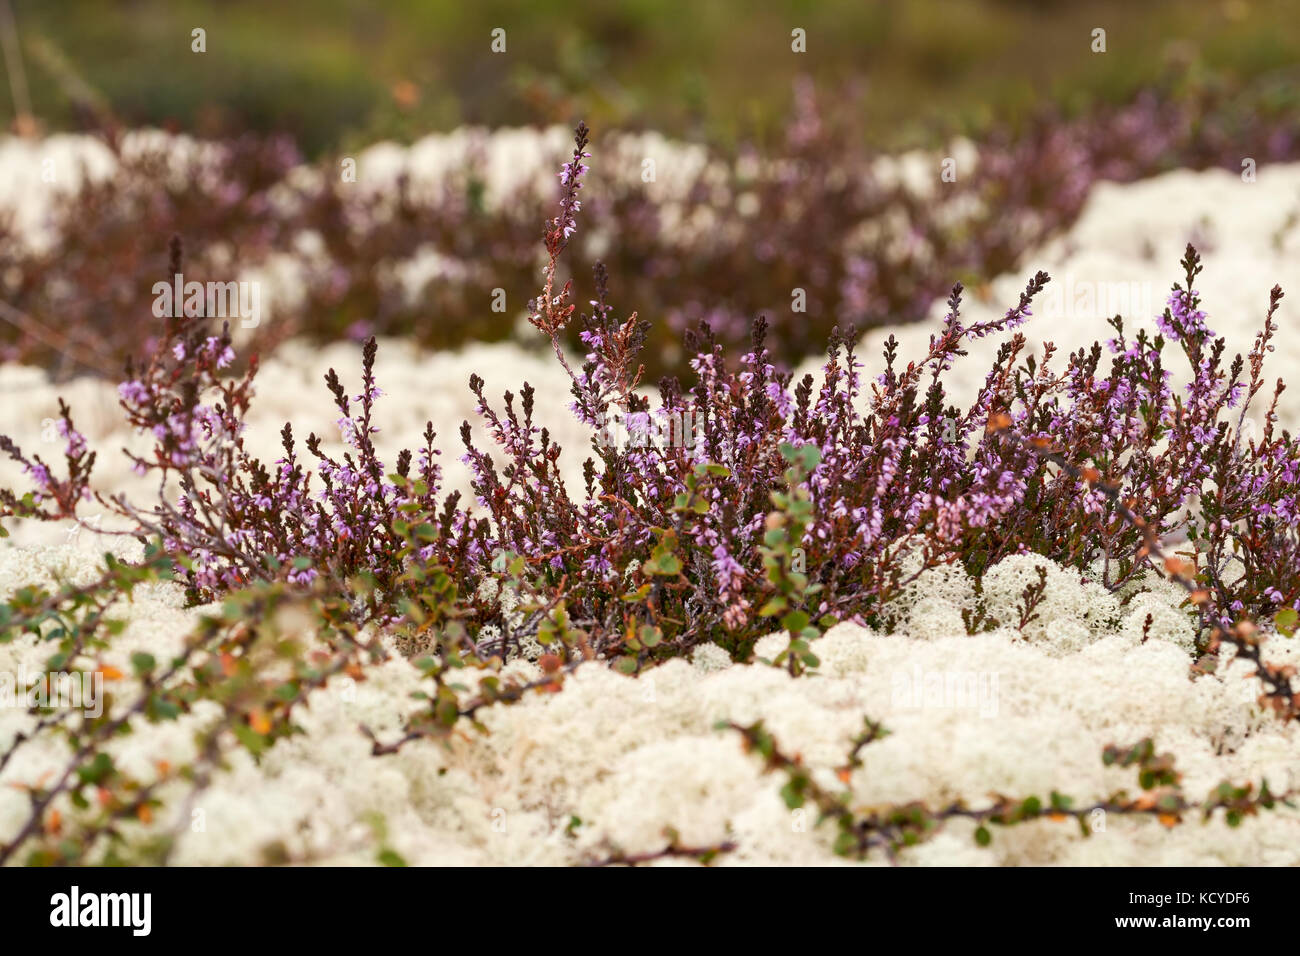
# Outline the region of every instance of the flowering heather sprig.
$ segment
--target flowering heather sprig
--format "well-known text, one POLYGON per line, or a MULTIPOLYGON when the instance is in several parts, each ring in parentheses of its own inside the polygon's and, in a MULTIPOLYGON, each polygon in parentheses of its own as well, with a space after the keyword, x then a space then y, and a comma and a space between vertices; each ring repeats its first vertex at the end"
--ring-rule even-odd
POLYGON ((568 302, 572 284, 567 282, 559 293, 555 294, 556 268, 558 259, 576 230, 576 215, 582 205, 577 196, 582 187, 582 177, 589 169, 582 161, 591 155, 585 151, 590 133, 585 125, 580 123, 575 132, 573 157, 561 170, 560 215, 548 221, 544 235, 548 259, 545 269, 545 284, 542 296, 528 303, 529 321, 552 338, 565 327, 576 307, 568 302))
MULTIPOLYGON (((56 478, 48 465, 37 454, 28 458, 8 436, 0 435, 0 450, 20 464, 31 482, 32 490, 20 498, 10 489, 0 489, 0 513, 41 520, 59 520, 74 513, 79 502, 91 497, 87 484, 97 454, 89 450, 85 438, 74 426, 69 407, 59 398, 59 416, 55 421, 56 435, 64 440, 64 458, 67 477, 62 479, 56 478)), ((0 538, 8 533, 0 526, 0 538)))
POLYGON ((582 206, 577 194, 583 188, 582 177, 590 169, 581 161, 591 155, 585 151, 588 144, 589 132, 584 123, 580 123, 575 132, 575 147, 572 159, 562 167, 559 177, 562 189, 560 202, 561 214, 553 221, 547 237, 548 251, 557 257, 577 229, 576 215, 582 206))

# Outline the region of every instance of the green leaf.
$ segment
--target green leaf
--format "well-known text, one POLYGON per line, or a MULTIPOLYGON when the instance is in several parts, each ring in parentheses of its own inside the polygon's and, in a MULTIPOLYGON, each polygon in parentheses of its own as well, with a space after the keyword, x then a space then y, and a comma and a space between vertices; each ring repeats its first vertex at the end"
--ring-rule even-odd
POLYGON ((791 634, 801 633, 808 625, 810 621, 809 615, 805 611, 799 610, 793 610, 786 614, 781 620, 781 626, 791 634))
POLYGON ((152 655, 145 652, 134 652, 131 657, 132 666, 137 676, 142 676, 153 671, 156 665, 156 660, 152 655))
POLYGON ((539 624, 536 636, 538 643, 545 647, 552 643, 556 639, 558 630, 556 625, 552 620, 544 618, 539 624))
POLYGON ((987 827, 980 825, 975 832, 975 839, 977 844, 982 847, 988 846, 991 842, 991 834, 987 827))
POLYGON ((652 588, 651 584, 648 583, 641 586, 634 591, 629 591, 621 596, 621 600, 627 602, 639 602, 644 600, 649 594, 652 588))
POLYGON ((385 866, 392 867, 406 867, 409 865, 405 859, 395 851, 390 848, 385 848, 380 850, 377 856, 377 861, 385 866))
POLYGON ((796 809, 802 807, 804 802, 804 798, 800 787, 792 780, 783 786, 780 792, 783 799, 788 809, 796 809))
POLYGON ((837 836, 834 845, 833 850, 836 855, 843 856, 847 856, 857 850, 857 842, 853 834, 849 831, 841 830, 837 836))
POLYGON ((102 752, 97 754, 88 764, 77 768, 77 774, 83 783, 98 784, 114 771, 112 759, 106 754, 102 752))
POLYGON ((1279 632, 1288 637, 1292 637, 1296 633, 1297 627, 1300 622, 1300 614, 1294 608, 1283 608, 1277 612, 1274 618, 1274 622, 1279 632))
POLYGON ((651 558, 643 567, 646 574, 665 576, 674 576, 680 573, 682 569, 682 562, 676 555, 664 549, 662 545, 656 548, 651 558))
POLYGON ((235 724, 231 728, 239 741, 254 757, 259 755, 267 749, 264 737, 245 724, 235 724))
POLYGON ((148 716, 153 720, 174 720, 182 714, 182 709, 176 704, 155 694, 150 700, 147 709, 148 716))

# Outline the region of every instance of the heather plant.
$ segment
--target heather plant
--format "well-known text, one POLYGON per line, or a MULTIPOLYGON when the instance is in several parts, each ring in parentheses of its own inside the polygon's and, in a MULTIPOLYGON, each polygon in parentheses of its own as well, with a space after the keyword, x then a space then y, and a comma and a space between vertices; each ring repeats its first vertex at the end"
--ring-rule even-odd
POLYGON ((0 311, 0 358, 47 366, 59 374, 86 373, 117 377, 125 358, 158 345, 157 329, 141 337, 138 317, 153 315, 155 281, 173 281, 174 273, 163 271, 168 263, 167 236, 182 232, 192 237, 185 281, 230 281, 238 278, 232 270, 257 265, 293 234, 292 221, 276 193, 286 175, 301 159, 292 143, 283 137, 236 137, 216 143, 175 141, 146 134, 126 134, 107 126, 99 140, 114 164, 111 175, 96 177, 83 168, 75 190, 55 185, 46 219, 51 241, 37 243, 10 225, 0 236, 0 271, 4 277, 3 307, 0 311))
MULTIPOLYGON (((863 328, 922 319, 956 275, 980 281, 1015 268, 1026 251, 1071 225, 1097 180, 1129 181, 1176 167, 1239 166, 1243 149, 1260 161, 1289 159, 1298 132, 1265 88, 1240 91, 1173 77, 1124 106, 1068 116, 1049 108, 1013 126, 991 126, 975 133, 977 159, 958 161, 953 182, 940 179, 942 154, 926 158, 928 186, 909 181, 900 163, 869 148, 856 124, 852 89, 828 106, 808 82, 797 83, 787 120, 776 137, 710 151, 700 169, 674 188, 654 190, 633 173, 647 157, 611 142, 618 165, 592 171, 591 213, 602 228, 588 240, 642 314, 663 317, 650 328, 642 360, 649 374, 681 373, 692 353, 680 347, 683 334, 704 319, 730 355, 743 353, 755 314, 768 316, 768 342, 779 366, 819 352, 835 326, 863 328)), ((415 196, 403 178, 391 194, 359 196, 328 169, 302 208, 333 251, 309 281, 306 303, 292 319, 297 328, 324 337, 371 332, 411 335, 435 348, 513 335, 517 308, 495 315, 486 306, 499 288, 508 304, 525 301, 535 284, 536 261, 530 250, 541 205, 536 194, 520 189, 489 210, 481 203, 486 172, 473 155, 446 181, 415 196), (386 265, 418 251, 432 250, 452 264, 415 295, 382 278, 386 265)), ((581 348, 580 329, 572 328, 565 341, 581 348)))
MULTIPOLYGON (((129 421, 155 438, 153 452, 132 462, 180 492, 146 507, 89 491, 90 459, 65 410, 68 478, 5 443, 35 482, 29 498, 6 493, 5 513, 47 519, 70 517, 87 497, 134 522, 136 536, 161 540, 196 601, 259 580, 305 585, 317 578, 351 596, 356 622, 408 624, 431 567, 463 605, 456 618, 473 647, 486 630, 500 656, 551 653, 567 665, 579 655, 613 660, 628 673, 714 642, 742 661, 775 623, 794 636, 778 663, 797 671, 814 665, 816 629, 843 620, 882 625, 888 604, 928 569, 958 563, 975 578, 1008 555, 1039 552, 1117 591, 1153 571, 1195 581, 1189 596, 1207 653, 1242 620, 1267 621, 1300 605, 1293 566, 1296 447, 1269 410, 1262 438, 1246 442, 1239 427, 1260 390, 1281 292, 1276 288, 1251 355, 1227 360, 1192 287, 1201 263, 1190 246, 1156 334, 1128 331, 1117 316, 1113 340, 1076 353, 1058 371, 1050 343, 1037 359, 1020 329, 1050 277, 1038 272, 1003 318, 966 325, 961 316, 962 286, 953 287, 945 319, 926 355, 903 366, 892 338, 885 346, 883 373, 865 381, 850 337, 833 334, 820 386, 810 375, 794 386, 775 366, 759 319, 750 349, 732 370, 706 322, 692 333, 694 384, 662 379, 658 408, 641 391, 647 322, 617 318, 599 265, 590 314, 578 312, 571 280, 560 281, 559 263, 577 229, 589 134, 579 126, 573 156, 562 172, 559 214, 546 223, 544 290, 529 306, 530 322, 544 334, 571 380, 574 414, 594 432, 581 498, 564 485, 557 463, 561 450, 534 417, 534 391, 526 384, 496 411, 476 375, 469 381, 497 455, 475 446, 467 422, 460 432, 476 502, 466 510, 454 494, 441 503, 432 427, 414 469, 406 451, 391 472, 375 455, 375 342, 365 343, 361 391, 352 397, 333 371, 326 378, 351 450, 336 461, 309 435, 310 471, 285 425, 283 457, 270 467, 246 454, 240 435, 257 363, 235 378, 222 372, 234 359, 228 333, 208 335, 200 318, 169 319, 160 350, 118 390, 129 421), (962 355, 964 341, 1009 332, 975 402, 963 409, 947 403, 942 376, 962 355), (691 445, 601 442, 603 424, 611 420, 691 419, 698 428, 691 445), (577 369, 567 360, 562 337, 575 325, 588 351, 577 369), (1186 572, 1157 542, 1182 535, 1190 542, 1186 572), (1166 365, 1170 350, 1187 363, 1191 381, 1177 388, 1166 365)), ((1296 712, 1288 674, 1257 661, 1276 707, 1296 712)), ((1032 619, 1037 598, 1026 590, 1020 628, 1032 619)))
POLYGON ((431 348, 452 348, 469 342, 502 340, 513 335, 519 307, 536 282, 536 224, 542 217, 543 199, 521 187, 490 209, 483 204, 486 172, 473 154, 436 184, 417 191, 403 172, 390 189, 370 190, 342 180, 335 169, 325 164, 317 181, 296 190, 293 226, 320 238, 321 251, 299 263, 303 271, 301 300, 285 304, 277 321, 288 330, 322 340, 345 338, 361 341, 371 334, 408 336, 431 348), (397 267, 422 255, 434 255, 447 264, 436 280, 415 284, 399 281, 397 267), (493 308, 499 289, 507 309, 493 308))
MULTIPOLYGON (((683 334, 704 318, 729 355, 743 353, 754 314, 769 317, 768 341, 778 365, 818 353, 836 325, 862 328, 921 319, 957 275, 980 281, 1015 268, 1026 251, 1071 224, 1097 180, 1129 181, 1176 167, 1239 166, 1243 149, 1262 161, 1289 159, 1297 132, 1265 88, 1241 92, 1172 78, 1122 106, 1071 116, 1049 108, 1011 127, 992 126, 976 133, 977 159, 957 162, 954 181, 941 180, 941 154, 926 158, 928 188, 909 181, 893 160, 869 149, 855 120, 853 90, 828 107, 807 81, 797 84, 787 120, 776 138, 710 152, 701 169, 673 190, 653 190, 629 171, 648 158, 610 143, 620 166, 592 172, 592 218, 603 226, 590 242, 642 314, 663 317, 650 330, 642 360, 651 376, 680 372, 692 355, 680 347, 683 334)), ((416 201, 401 182, 393 199, 350 199, 336 177, 322 177, 340 210, 351 210, 349 236, 357 251, 357 284, 363 288, 390 250, 424 244, 460 266, 412 300, 375 288, 367 329, 409 334, 437 347, 463 340, 456 327, 471 323, 473 336, 495 339, 511 334, 515 311, 493 319, 483 305, 499 287, 509 303, 523 301, 534 283, 535 262, 527 252, 538 201, 521 190, 489 215, 476 200, 484 174, 472 161, 446 185, 416 201), (486 253, 494 263, 488 275, 478 265, 486 253), (430 311, 444 318, 436 324, 420 321, 430 311), (418 229, 418 233, 395 241, 398 230, 418 229)), ((329 308, 303 315, 309 325, 318 324, 329 308)), ((566 336, 570 345, 581 348, 580 329, 566 336)))
MULTIPOLYGON (((641 359, 651 377, 686 373, 691 356, 681 337, 704 318, 729 357, 744 354, 753 315, 768 316, 767 340, 777 368, 819 352, 836 325, 862 328, 921 319, 956 277, 980 281, 1016 268, 1025 252, 1072 223, 1097 180, 1129 181, 1179 166, 1240 168, 1243 153, 1261 162, 1291 158, 1298 130, 1267 84, 1237 92, 1225 85, 1173 78, 1124 105, 1070 116, 1055 110, 974 131, 975 163, 958 154, 951 181, 941 178, 942 151, 927 157, 921 186, 898 172, 903 165, 865 145, 849 95, 829 107, 800 83, 781 134, 709 151, 702 167, 673 188, 649 188, 638 174, 643 157, 608 141, 617 161, 593 172, 592 214, 603 227, 586 235, 584 252, 596 250, 644 316, 655 316, 641 359)), ((299 333, 320 340, 403 334, 437 349, 516 336, 521 305, 536 291, 536 226, 548 199, 523 187, 487 205, 488 165, 473 150, 435 185, 416 188, 404 174, 388 189, 342 179, 337 160, 322 163, 312 176, 285 176, 298 157, 286 140, 243 137, 211 144, 178 159, 162 145, 125 150, 110 129, 119 171, 54 201, 55 249, 33 250, 12 233, 0 246, 0 272, 12 277, 0 309, 0 342, 11 359, 112 376, 138 345, 134 318, 145 313, 167 257, 164 236, 179 232, 190 239, 187 280, 234 280, 233 270, 267 265, 272 252, 292 260, 295 289, 278 289, 273 319, 250 333, 260 348, 299 333), (437 280, 402 279, 411 263, 437 261, 437 280)), ((583 347, 576 323, 564 338, 571 347, 583 347)))

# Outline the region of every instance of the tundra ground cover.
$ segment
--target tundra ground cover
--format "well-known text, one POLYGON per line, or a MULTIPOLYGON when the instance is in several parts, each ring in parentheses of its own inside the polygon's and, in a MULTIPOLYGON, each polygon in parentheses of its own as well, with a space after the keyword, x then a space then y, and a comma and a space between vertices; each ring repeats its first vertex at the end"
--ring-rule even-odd
MULTIPOLYGON (((654 694, 658 676, 684 656, 704 668, 753 659, 792 681, 814 681, 828 649, 878 633, 934 639, 930 613, 969 649, 995 640, 1051 658, 1108 647, 1157 645, 1182 662, 1181 682, 1225 694, 1232 674, 1237 717, 1291 739, 1296 713, 1291 645, 1282 635, 1294 626, 1294 440, 1267 416, 1262 436, 1242 436, 1247 407, 1273 396, 1263 372, 1282 296, 1275 288, 1249 355, 1229 360, 1196 295, 1200 258, 1190 246, 1155 333, 1117 322, 1111 341, 1076 353, 1063 365, 1028 356, 1022 330, 1050 277, 1036 274, 1011 310, 980 323, 963 319, 960 286, 927 350, 909 360, 888 343, 882 374, 869 380, 852 342, 834 338, 820 384, 776 371, 760 323, 736 371, 704 327, 693 333, 695 382, 663 381, 657 407, 639 390, 644 324, 614 312, 607 274, 597 267, 590 312, 580 313, 558 263, 580 226, 587 139, 583 129, 563 173, 560 212, 547 222, 545 287, 529 318, 550 342, 591 442, 582 495, 567 487, 529 385, 493 403, 475 375, 469 385, 498 459, 462 435, 475 505, 441 497, 434 435, 387 467, 373 445, 383 406, 373 340, 366 343, 358 382, 326 377, 349 450, 330 455, 309 435, 303 455, 286 425, 282 458, 270 466, 248 455, 241 436, 258 366, 234 373, 230 338, 184 316, 168 322, 159 349, 120 386, 122 409, 150 445, 131 464, 178 493, 140 502, 93 489, 93 460, 69 410, 54 424, 67 446, 63 470, 6 443, 34 488, 4 497, 8 515, 66 521, 89 501, 129 523, 128 534, 158 547, 145 571, 110 566, 102 583, 64 594, 21 591, 8 603, 7 635, 56 642, 56 665, 75 663, 121 679, 135 673, 134 702, 89 722, 36 713, 35 736, 66 736, 72 754, 53 784, 32 783, 5 854, 23 847, 38 859, 66 859, 71 831, 86 836, 74 853, 176 853, 186 814, 148 848, 123 831, 150 822, 174 783, 211 785, 229 737, 259 761, 297 737, 304 704, 339 679, 362 681, 377 667, 405 668, 419 697, 356 729, 376 760, 457 747, 462 724, 490 729, 502 703, 519 706, 612 665, 654 694), (139 650, 125 668, 102 661, 115 636, 106 609, 134 579, 175 578, 188 601, 214 608, 169 656, 139 650), (105 748, 131 722, 182 722, 204 745, 154 774, 123 773, 105 748), (598 438, 610 417, 688 416, 699 425, 691 444, 610 446, 598 438), (942 384, 970 341, 1008 333, 970 404, 952 405, 942 384), (561 338, 571 324, 581 328, 587 359, 570 363, 561 338), (1186 389, 1169 377, 1179 363, 1191 374, 1186 389), (1191 544, 1178 556, 1163 542, 1183 536, 1191 544), (1092 605, 1071 618, 1059 602, 1092 605)), ((807 801, 838 822, 837 851, 892 854, 935 835, 944 820, 975 822, 974 840, 987 844, 990 824, 1036 826, 1041 817, 1154 816, 1171 826, 1197 811, 1235 824, 1265 808, 1286 815, 1290 781, 1216 780, 1208 800, 1185 796, 1176 764, 1139 739, 1120 741, 1109 760, 1139 773, 1140 796, 1091 785, 1083 796, 1052 788, 969 806, 947 795, 892 796, 887 806, 862 816, 742 713, 722 714, 786 781, 785 800, 796 811, 807 801)), ((655 852, 709 859, 734 851, 724 826, 713 842, 660 832, 691 823, 656 820, 654 835, 596 840, 610 859, 655 852)), ((872 696, 838 735, 846 783, 885 739, 872 722, 859 735, 872 696)), ((573 805, 532 791, 526 812, 573 805)), ((1200 732, 1222 740, 1226 725, 1210 716, 1200 732)), ((396 854, 378 828, 362 842, 396 854)), ((11 755, 35 738, 17 730, 11 755)))

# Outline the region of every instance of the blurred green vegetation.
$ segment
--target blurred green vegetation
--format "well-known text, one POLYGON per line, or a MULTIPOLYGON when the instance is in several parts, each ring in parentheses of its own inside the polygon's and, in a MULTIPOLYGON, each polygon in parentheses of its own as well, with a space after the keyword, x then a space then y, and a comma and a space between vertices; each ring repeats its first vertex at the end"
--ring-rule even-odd
MULTIPOLYGON (((595 128, 645 126, 678 136, 724 142, 746 133, 773 131, 788 105, 793 77, 805 73, 831 89, 854 80, 865 83, 863 127, 883 147, 921 144, 935 127, 973 129, 995 119, 1011 121, 1048 99, 1075 111, 1097 101, 1121 101, 1180 61, 1237 80, 1300 62, 1295 0, 1225 0, 1221 2, 1010 0, 747 0, 505 3, 489 0, 12 0, 35 115, 47 129, 76 127, 75 101, 96 93, 122 121, 214 134, 248 129, 289 131, 310 155, 388 136, 404 140, 467 122, 495 125, 585 119, 595 128), (206 53, 191 53, 191 29, 206 29, 206 53), (1091 30, 1106 29, 1107 53, 1093 54, 1091 30), (791 52, 791 30, 806 30, 807 53, 791 52), (490 51, 492 29, 506 30, 506 53, 490 51)), ((4 96, 0 119, 12 121, 12 100, 4 96)))

